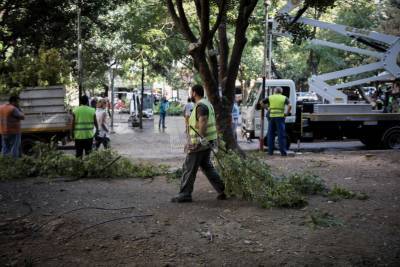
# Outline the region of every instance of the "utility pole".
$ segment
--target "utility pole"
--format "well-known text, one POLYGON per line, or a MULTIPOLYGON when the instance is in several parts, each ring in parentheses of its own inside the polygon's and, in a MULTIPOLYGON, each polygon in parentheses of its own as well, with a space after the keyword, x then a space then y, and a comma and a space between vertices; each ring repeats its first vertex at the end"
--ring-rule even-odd
MULTIPOLYGON (((268 19, 269 21, 268 12, 268 0, 265 0, 264 5, 265 16, 264 39, 264 47, 263 68, 263 77, 261 97, 262 101, 265 97, 266 87, 267 71, 268 49, 268 36, 269 28, 268 19)), ((265 109, 261 108, 261 118, 260 140, 259 139, 260 148, 259 146, 260 151, 264 151, 264 136, 265 114, 265 109)), ((268 73, 270 71, 269 70, 270 66, 268 69, 268 73)))
POLYGON ((82 75, 82 52, 81 33, 81 3, 79 0, 77 8, 77 33, 78 41, 77 39, 78 46, 77 44, 78 50, 78 88, 79 94, 78 92, 79 98, 79 104, 81 104, 80 102, 83 90, 82 75))

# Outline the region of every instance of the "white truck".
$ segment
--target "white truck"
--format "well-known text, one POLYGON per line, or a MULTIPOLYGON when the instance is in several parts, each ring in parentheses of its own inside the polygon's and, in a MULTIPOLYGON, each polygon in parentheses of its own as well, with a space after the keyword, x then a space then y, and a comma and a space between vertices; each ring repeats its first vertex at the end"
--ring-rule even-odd
MULTIPOLYGON (((29 153, 33 146, 37 142, 43 142, 47 143, 51 142, 64 141, 70 136, 72 119, 72 115, 65 109, 65 90, 64 86, 51 86, 47 87, 30 87, 23 90, 20 94, 20 106, 25 115, 25 119, 21 123, 22 142, 21 145, 23 153, 29 153)), ((1 104, 7 103, 7 96, 1 96, 0 103, 1 104)))
MULTIPOLYGON (((286 117, 287 141, 288 147, 292 142, 303 141, 309 142, 318 139, 341 140, 345 138, 350 139, 357 139, 366 145, 371 148, 400 148, 400 113, 385 113, 381 110, 372 110, 371 104, 359 104, 355 105, 341 104, 332 105, 315 102, 298 102, 296 96, 296 89, 293 80, 266 80, 266 95, 270 95, 274 93, 274 88, 279 87, 283 88, 283 94, 289 98, 289 101, 293 108, 290 115, 286 117)), ((242 132, 248 139, 259 138, 261 127, 261 119, 258 104, 261 100, 262 82, 257 82, 249 94, 248 98, 242 105, 241 111, 242 123, 242 132)), ((268 128, 268 122, 266 119, 265 124, 264 133, 266 133, 268 128)))
MULTIPOLYGON (((393 91, 399 90, 400 68, 397 61, 400 51, 400 37, 388 35, 341 25, 333 24, 301 17, 294 21, 320 28, 333 31, 339 34, 353 38, 371 46, 374 50, 357 48, 322 40, 311 40, 313 43, 347 51, 370 56, 376 59, 376 62, 361 66, 325 74, 312 76, 308 81, 310 89, 318 94, 322 101, 318 103, 298 103, 296 97, 296 90, 294 82, 290 80, 266 80, 266 96, 272 94, 275 87, 282 87, 292 106, 292 114, 286 118, 288 145, 292 142, 301 141, 311 141, 315 139, 333 139, 340 140, 344 138, 353 139, 358 139, 369 147, 400 148, 400 113, 386 113, 382 110, 373 110, 372 105, 368 103, 350 103, 346 94, 342 92, 342 89, 361 85, 376 81, 392 83, 393 91), (363 79, 357 79, 344 83, 330 85, 328 81, 370 72, 373 71, 380 71, 380 73, 363 79)), ((242 132, 248 139, 259 137, 260 124, 260 115, 257 111, 257 105, 261 99, 262 84, 257 82, 242 107, 242 132)), ((305 1, 295 0, 290 0, 278 13, 288 15, 293 10, 301 5, 305 1)), ((277 22, 273 20, 273 29, 277 30, 277 22)), ((264 133, 269 126, 266 120, 264 133)), ((273 32, 277 35, 288 35, 278 32, 273 32)))

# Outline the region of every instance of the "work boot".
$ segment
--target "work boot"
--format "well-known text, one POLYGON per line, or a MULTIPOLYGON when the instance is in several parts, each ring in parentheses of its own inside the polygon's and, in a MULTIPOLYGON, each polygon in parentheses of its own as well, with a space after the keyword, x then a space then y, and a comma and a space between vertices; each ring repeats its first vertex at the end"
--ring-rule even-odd
POLYGON ((191 196, 175 196, 177 197, 173 197, 171 200, 171 202, 176 203, 192 202, 192 200, 191 196))
POLYGON ((220 193, 217 197, 217 200, 226 200, 227 198, 226 194, 224 192, 220 193))

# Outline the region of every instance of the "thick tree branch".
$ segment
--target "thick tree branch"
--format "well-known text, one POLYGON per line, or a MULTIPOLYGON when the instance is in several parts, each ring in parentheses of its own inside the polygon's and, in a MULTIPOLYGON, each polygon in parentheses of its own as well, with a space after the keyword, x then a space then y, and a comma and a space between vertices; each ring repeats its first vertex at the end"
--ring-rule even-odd
POLYGON ((190 43, 197 43, 197 38, 196 38, 191 30, 184 11, 182 4, 182 0, 178 0, 178 1, 177 5, 180 18, 176 12, 175 7, 173 0, 166 0, 169 13, 174 22, 176 26, 190 43))
MULTIPOLYGON (((229 52, 229 47, 227 35, 226 21, 226 17, 224 17, 220 25, 219 26, 218 32, 219 46, 219 80, 221 84, 226 80, 228 68, 229 52)), ((225 88, 225 85, 221 87, 225 88)))
POLYGON ((211 39, 209 26, 210 22, 210 8, 209 1, 207 0, 200 0, 201 8, 200 12, 201 14, 200 24, 201 34, 200 41, 201 39, 201 44, 200 48, 204 51, 206 48, 210 39, 211 39))
POLYGON ((185 33, 189 38, 188 40, 192 43, 198 42, 197 41, 197 39, 193 33, 191 29, 188 21, 186 15, 185 11, 183 7, 183 1, 181 0, 177 0, 177 8, 179 15, 181 23, 182 28, 185 33))
POLYGON ((196 8, 196 9, 197 16, 200 22, 201 19, 201 5, 200 0, 194 0, 196 8))
POLYGON ((245 35, 249 24, 249 18, 253 11, 257 3, 257 0, 240 0, 239 13, 236 22, 235 42, 233 46, 232 53, 230 59, 228 70, 227 82, 224 93, 228 99, 228 100, 233 102, 234 96, 235 80, 236 80, 240 64, 240 60, 245 46, 247 42, 245 35))
POLYGON ((214 48, 213 42, 211 41, 212 42, 208 42, 207 48, 208 50, 207 57, 208 55, 208 60, 210 67, 212 73, 215 80, 220 82, 218 74, 219 73, 218 68, 218 58, 214 48))
POLYGON ((213 39, 214 36, 219 27, 220 23, 221 23, 223 18, 227 19, 226 18, 227 0, 221 0, 221 2, 219 5, 219 11, 216 22, 215 23, 210 33, 210 39, 213 39))

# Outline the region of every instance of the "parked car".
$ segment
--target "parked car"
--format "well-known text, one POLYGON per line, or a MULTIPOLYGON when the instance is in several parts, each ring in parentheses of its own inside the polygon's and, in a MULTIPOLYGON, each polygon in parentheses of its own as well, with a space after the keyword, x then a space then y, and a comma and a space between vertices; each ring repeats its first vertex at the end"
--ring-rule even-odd
POLYGON ((297 97, 297 101, 307 102, 311 102, 318 101, 318 97, 316 93, 314 92, 298 92, 296 93, 297 97))

